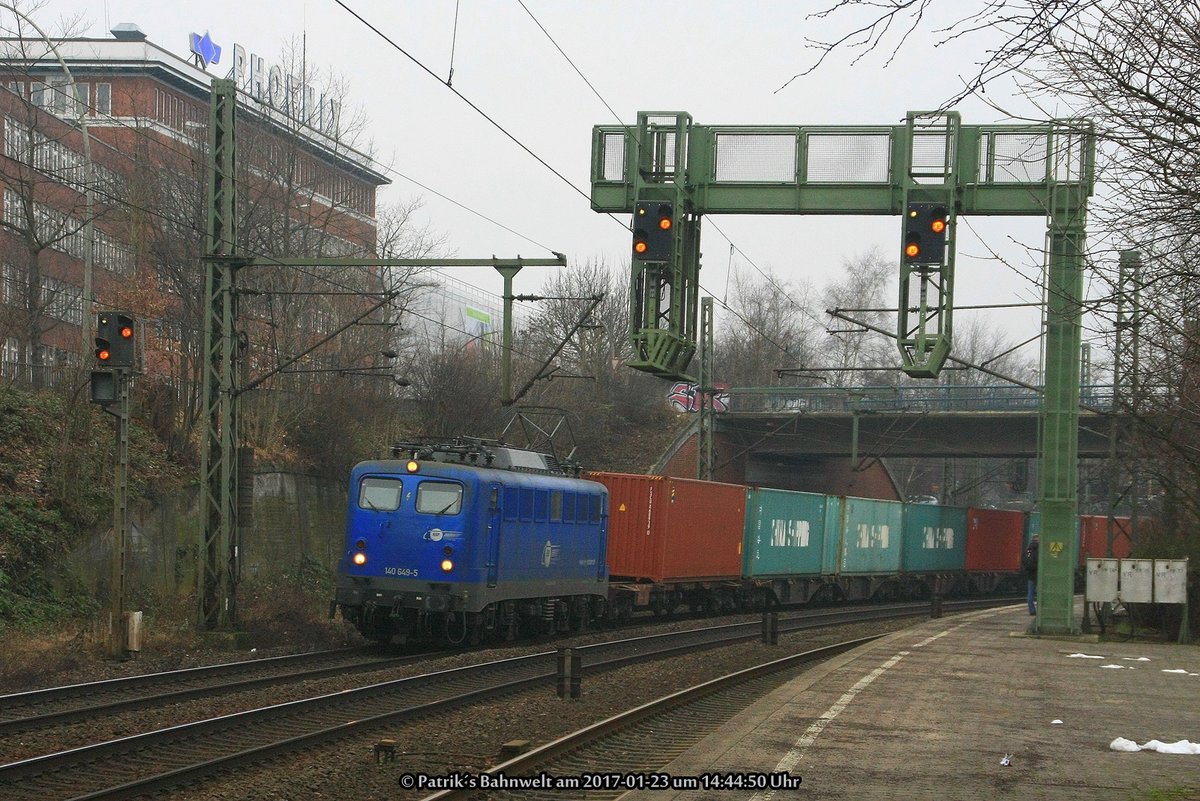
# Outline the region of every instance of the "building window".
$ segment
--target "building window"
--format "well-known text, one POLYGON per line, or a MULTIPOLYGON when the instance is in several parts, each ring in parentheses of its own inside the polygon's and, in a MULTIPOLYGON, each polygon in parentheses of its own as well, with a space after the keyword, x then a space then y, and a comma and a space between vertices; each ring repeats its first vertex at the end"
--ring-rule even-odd
MULTIPOLYGON (((83 261, 88 243, 82 222, 42 204, 34 203, 34 224, 36 235, 50 247, 83 261)), ((130 247, 117 241, 102 231, 93 228, 93 258, 95 265, 122 276, 132 276, 135 270, 134 253, 130 247)), ((4 195, 4 208, 5 222, 19 231, 24 231, 27 225, 21 212, 21 196, 16 192, 6 188, 4 195)))
POLYGON ((0 377, 7 379, 15 379, 20 377, 25 360, 21 358, 21 350, 18 340, 14 337, 9 337, 4 340, 3 347, 0 351, 0 377))
POLYGON ((74 105, 69 83, 66 78, 59 78, 50 80, 50 93, 47 99, 47 109, 59 116, 74 116, 74 105))
POLYGON ((82 325, 82 293, 80 288, 55 278, 45 276, 42 280, 42 293, 41 302, 46 316, 74 325, 82 325))
POLYGON ((75 117, 81 114, 87 114, 91 104, 91 84, 85 83, 76 83, 74 87, 75 92, 74 103, 70 111, 70 116, 75 117))
POLYGON ((9 305, 23 305, 21 276, 16 264, 6 263, 0 267, 0 302, 9 305))
POLYGON ((95 108, 97 115, 107 116, 111 116, 112 112, 112 99, 111 84, 107 83, 96 83, 96 103, 95 108))

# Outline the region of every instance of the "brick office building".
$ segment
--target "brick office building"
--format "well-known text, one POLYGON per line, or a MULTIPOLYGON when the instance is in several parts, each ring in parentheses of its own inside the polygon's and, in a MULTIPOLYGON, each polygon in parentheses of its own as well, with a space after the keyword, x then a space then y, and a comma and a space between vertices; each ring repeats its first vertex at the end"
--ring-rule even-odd
MULTIPOLYGON (((3 126, 0 172, 4 206, 0 223, 0 377, 40 386, 57 384, 67 368, 90 365, 90 340, 95 310, 127 308, 145 322, 145 372, 172 375, 186 383, 195 374, 206 227, 206 178, 211 75, 198 56, 192 61, 149 41, 135 25, 117 25, 111 38, 56 39, 52 48, 42 39, 0 39, 0 122, 3 126)), ((238 142, 241 248, 247 255, 334 256, 373 254, 376 244, 375 189, 389 182, 367 155, 348 145, 339 125, 340 99, 322 96, 288 72, 235 46, 217 70, 233 61, 240 92, 238 142)), ((336 328, 340 316, 337 303, 310 298, 289 303, 247 304, 248 317, 266 321, 250 338, 276 336, 265 329, 292 331, 310 339, 336 328)), ((379 278, 361 270, 337 279, 342 288, 367 288, 379 278)), ((298 291, 304 277, 258 278, 270 288, 284 284, 298 291)))

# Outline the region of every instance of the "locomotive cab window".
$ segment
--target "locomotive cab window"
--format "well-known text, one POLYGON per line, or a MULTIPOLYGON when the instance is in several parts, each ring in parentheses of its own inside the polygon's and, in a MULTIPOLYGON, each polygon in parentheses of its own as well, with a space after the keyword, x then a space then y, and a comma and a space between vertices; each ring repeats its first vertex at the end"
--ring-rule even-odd
POLYGON ((358 507, 375 511, 394 511, 399 508, 401 499, 402 485, 401 481, 389 478, 367 477, 361 480, 358 507))
POLYGON ((416 511, 420 513, 453 515, 461 512, 463 489, 461 485, 454 483, 431 481, 424 481, 418 486, 416 501, 416 511))

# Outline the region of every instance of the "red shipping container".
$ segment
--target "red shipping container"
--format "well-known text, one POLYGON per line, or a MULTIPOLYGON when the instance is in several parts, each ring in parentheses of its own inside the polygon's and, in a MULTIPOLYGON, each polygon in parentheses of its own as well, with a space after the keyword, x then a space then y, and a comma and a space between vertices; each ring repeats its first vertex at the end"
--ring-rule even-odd
MULTIPOLYGON (((1084 566, 1086 558, 1107 558, 1108 521, 1107 516, 1095 515, 1085 515, 1080 517, 1080 564, 1084 566)), ((1113 558, 1129 558, 1131 554, 1131 542, 1129 535, 1131 528, 1131 521, 1129 517, 1115 517, 1114 523, 1113 558)))
POLYGON ((968 513, 966 548, 966 567, 967 571, 1011 572, 1020 570, 1020 559, 1023 549, 1024 513, 1017 511, 969 508, 968 513))
POLYGON ((610 579, 662 582, 739 579, 741 575, 746 490, 745 486, 668 477, 596 472, 588 477, 605 485, 609 491, 608 561, 610 579))

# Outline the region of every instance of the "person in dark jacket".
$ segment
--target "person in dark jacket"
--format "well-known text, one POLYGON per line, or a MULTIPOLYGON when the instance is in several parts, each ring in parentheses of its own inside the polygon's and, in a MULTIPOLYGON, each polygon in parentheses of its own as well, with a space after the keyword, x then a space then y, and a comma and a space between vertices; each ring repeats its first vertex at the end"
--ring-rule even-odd
POLYGON ((1039 547, 1040 543, 1038 535, 1034 534, 1022 555, 1021 562, 1022 568, 1027 578, 1027 599, 1028 611, 1031 616, 1036 614, 1036 593, 1039 547))

